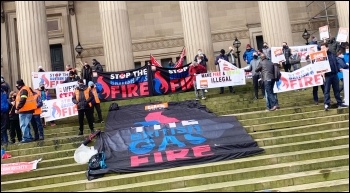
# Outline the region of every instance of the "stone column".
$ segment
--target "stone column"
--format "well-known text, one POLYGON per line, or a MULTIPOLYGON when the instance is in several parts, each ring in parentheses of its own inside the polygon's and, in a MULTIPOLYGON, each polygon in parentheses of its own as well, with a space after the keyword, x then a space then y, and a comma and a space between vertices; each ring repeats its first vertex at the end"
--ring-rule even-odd
POLYGON ((287 42, 289 46, 293 45, 292 33, 290 21, 289 16, 287 1, 258 1, 259 10, 264 41, 268 43, 270 47, 282 46, 282 42, 287 42))
POLYGON ((210 21, 209 19, 207 3, 206 1, 179 1, 180 8, 183 28, 184 34, 184 41, 186 49, 186 53, 187 63, 193 62, 195 56, 197 53, 198 49, 202 49, 203 52, 208 58, 207 66, 208 70, 216 71, 214 63, 215 60, 214 55, 213 45, 211 35, 210 21))
MULTIPOLYGON (((336 5, 337 14, 338 18, 339 27, 345 27, 349 28, 349 1, 335 1, 336 5)), ((347 38, 347 42, 349 39, 349 35, 347 38)))
POLYGON ((125 70, 134 69, 134 62, 132 46, 131 35, 129 20, 126 3, 125 1, 99 1, 99 8, 103 39, 105 62, 107 71, 118 71, 125 70))
POLYGON ((26 85, 30 86, 34 85, 32 83, 31 72, 38 72, 38 66, 42 66, 45 71, 51 71, 51 67, 50 52, 48 35, 47 24, 47 19, 46 12, 45 1, 15 1, 17 22, 18 36, 19 58, 20 65, 21 71, 21 77, 26 85))

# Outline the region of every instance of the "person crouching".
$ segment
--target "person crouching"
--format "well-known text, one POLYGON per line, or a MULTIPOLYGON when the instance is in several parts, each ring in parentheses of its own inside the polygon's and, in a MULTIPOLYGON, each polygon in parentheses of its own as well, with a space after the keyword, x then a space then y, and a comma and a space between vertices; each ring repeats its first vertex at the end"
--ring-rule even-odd
POLYGON ((83 79, 78 80, 78 85, 77 89, 76 87, 75 93, 72 98, 72 102, 77 105, 76 106, 78 111, 79 129, 79 134, 77 135, 83 135, 84 125, 84 113, 86 117, 92 134, 93 133, 95 132, 93 125, 93 116, 92 105, 91 103, 94 97, 92 92, 90 88, 88 86, 84 85, 84 83, 83 79))

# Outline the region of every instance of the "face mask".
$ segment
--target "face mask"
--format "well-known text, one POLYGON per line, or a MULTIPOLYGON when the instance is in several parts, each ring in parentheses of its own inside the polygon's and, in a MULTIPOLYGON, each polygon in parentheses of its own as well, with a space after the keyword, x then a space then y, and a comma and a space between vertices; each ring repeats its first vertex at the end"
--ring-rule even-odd
POLYGON ((20 86, 16 86, 16 87, 19 91, 21 87, 20 86))
POLYGON ((349 49, 346 49, 346 53, 349 53, 349 49))
POLYGON ((250 50, 252 48, 248 48, 245 50, 250 50))
POLYGON ((198 55, 202 55, 202 52, 200 51, 198 51, 198 55))
POLYGON ((266 48, 269 46, 265 45, 262 47, 266 48))
POLYGON ((253 58, 256 59, 259 57, 256 55, 254 55, 253 58))
POLYGON ((201 59, 198 59, 197 62, 200 63, 201 61, 201 59))
POLYGON ((43 86, 40 88, 43 90, 46 88, 43 86))
POLYGON ((91 88, 94 88, 94 86, 91 86, 91 88))
POLYGON ((285 45, 283 45, 283 48, 287 48, 287 46, 285 45))

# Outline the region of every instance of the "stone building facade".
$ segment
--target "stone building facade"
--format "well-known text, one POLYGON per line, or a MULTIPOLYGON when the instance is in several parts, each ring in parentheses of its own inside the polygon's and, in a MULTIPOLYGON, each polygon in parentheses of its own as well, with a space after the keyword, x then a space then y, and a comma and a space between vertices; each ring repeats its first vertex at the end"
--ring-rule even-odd
MULTIPOLYGON (((302 37, 305 28, 319 39, 318 28, 329 23, 331 36, 336 36, 339 27, 349 27, 349 2, 336 1, 326 3, 334 9, 329 8, 326 13, 334 17, 315 19, 309 19, 321 11, 318 5, 308 6, 311 1, 287 1, 281 2, 259 1, 198 1, 194 2, 186 1, 148 1, 144 2, 132 1, 109 2, 99 1, 2 1, 1 6, 2 13, 1 34, 1 68, 2 74, 13 87, 16 80, 22 77, 27 83, 31 81, 31 71, 37 71, 37 66, 43 66, 46 71, 57 70, 64 70, 65 65, 70 64, 75 67, 80 68, 80 61, 86 61, 91 64, 91 60, 95 58, 101 62, 107 71, 125 70, 145 65, 151 54, 163 64, 167 63, 171 58, 174 63, 185 45, 187 50, 187 63, 192 60, 200 47, 209 58, 210 69, 214 70, 214 58, 222 48, 228 51, 236 36, 242 44, 239 49, 242 56, 247 43, 251 44, 255 48, 261 47, 263 41, 267 41, 270 46, 280 46, 284 40, 290 45, 305 45, 305 41, 302 37), (80 57, 74 50, 79 41, 84 49, 80 57)), ((246 65, 241 58, 242 66, 246 65)))

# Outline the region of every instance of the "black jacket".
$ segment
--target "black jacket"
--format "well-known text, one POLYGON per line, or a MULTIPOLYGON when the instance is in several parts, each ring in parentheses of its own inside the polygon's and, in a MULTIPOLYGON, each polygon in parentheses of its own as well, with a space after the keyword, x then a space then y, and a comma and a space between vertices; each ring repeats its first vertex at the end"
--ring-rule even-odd
POLYGON ((282 48, 283 53, 285 57, 286 61, 281 64, 290 64, 290 59, 289 61, 290 57, 291 56, 292 56, 291 50, 288 46, 287 48, 283 49, 285 48, 282 48))
POLYGON ((72 100, 73 103, 78 105, 78 110, 84 110, 92 108, 87 104, 91 102, 94 98, 93 94, 91 90, 89 92, 89 98, 87 99, 85 98, 84 91, 89 87, 85 85, 81 88, 82 87, 78 87, 75 89, 79 90, 79 99, 77 99, 75 94, 73 95, 72 100))
POLYGON ((274 64, 270 61, 268 59, 264 59, 262 60, 261 60, 257 67, 255 71, 257 72, 261 72, 262 78, 263 81, 270 80, 271 80, 275 79, 275 73, 274 64))
POLYGON ((92 68, 92 71, 101 72, 103 72, 103 68, 101 64, 98 62, 96 62, 92 68))

